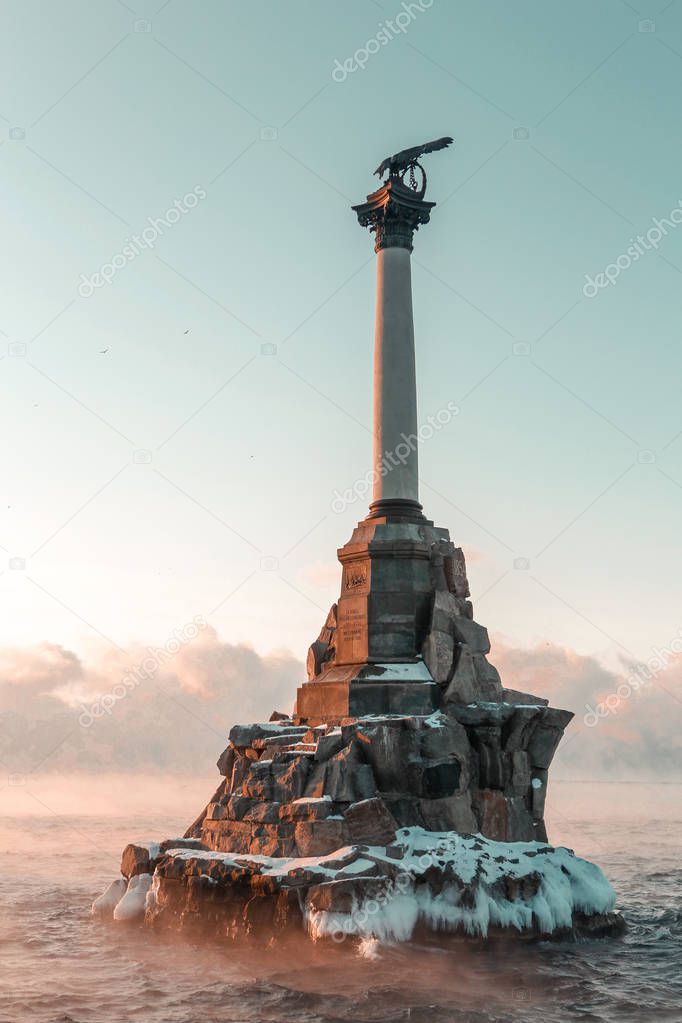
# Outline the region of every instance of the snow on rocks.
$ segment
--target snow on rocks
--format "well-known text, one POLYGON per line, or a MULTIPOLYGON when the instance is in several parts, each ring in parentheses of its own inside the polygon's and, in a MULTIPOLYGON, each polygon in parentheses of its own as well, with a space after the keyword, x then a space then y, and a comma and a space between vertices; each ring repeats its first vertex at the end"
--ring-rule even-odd
POLYGON ((125 878, 121 877, 111 882, 104 892, 93 902, 91 912, 93 916, 103 918, 111 918, 116 907, 125 893, 127 888, 127 882, 125 878))
POLYGON ((536 842, 495 842, 479 835, 467 836, 412 827, 399 829, 390 845, 347 845, 328 855, 284 857, 181 848, 168 850, 159 861, 152 881, 149 875, 136 875, 114 913, 115 920, 139 919, 146 912, 145 921, 149 926, 185 928, 208 923, 215 936, 238 939, 251 933, 268 940, 290 927, 304 929, 312 939, 400 942, 432 932, 451 932, 486 938, 491 932, 518 932, 535 937, 617 934, 624 929, 622 918, 614 912, 614 892, 599 868, 567 850, 536 842))
POLYGON ((128 883, 126 892, 116 905, 113 911, 113 919, 118 922, 132 922, 144 919, 147 897, 152 885, 152 876, 146 872, 131 877, 128 883))

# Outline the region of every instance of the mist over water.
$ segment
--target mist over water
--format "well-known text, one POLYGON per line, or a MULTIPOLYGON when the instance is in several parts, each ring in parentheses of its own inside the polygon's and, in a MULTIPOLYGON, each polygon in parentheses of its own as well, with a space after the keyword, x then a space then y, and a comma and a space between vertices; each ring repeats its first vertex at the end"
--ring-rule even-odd
POLYGON ((92 900, 118 872, 121 850, 128 841, 179 835, 205 799, 207 779, 115 777, 88 782, 77 794, 87 813, 74 814, 75 778, 63 779, 61 795, 54 778, 33 782, 30 789, 51 806, 34 815, 4 816, 0 822, 3 870, 0 874, 0 1019, 5 1023, 140 1023, 236 1023, 244 1020, 309 1023, 409 1020, 414 1023, 582 1020, 669 1021, 680 1019, 682 936, 682 871, 679 865, 680 825, 679 786, 555 785, 550 793, 550 838, 599 863, 613 884, 630 927, 625 939, 579 943, 530 943, 516 939, 487 943, 444 936, 430 942, 388 947, 348 942, 341 947, 294 938, 272 948, 216 942, 92 921, 88 915, 92 900))

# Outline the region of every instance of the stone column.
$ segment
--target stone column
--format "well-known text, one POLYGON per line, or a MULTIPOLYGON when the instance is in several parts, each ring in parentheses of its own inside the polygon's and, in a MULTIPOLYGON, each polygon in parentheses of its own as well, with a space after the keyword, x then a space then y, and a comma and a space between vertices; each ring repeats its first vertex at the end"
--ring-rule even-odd
POLYGON ((418 492, 418 430, 410 255, 413 245, 413 234, 420 224, 428 222, 433 203, 423 201, 413 190, 394 179, 390 180, 368 197, 366 203, 353 207, 362 226, 368 226, 375 235, 375 250, 377 254, 377 279, 374 364, 373 459, 375 478, 369 519, 381 518, 390 521, 414 521, 423 519, 418 492))
POLYGON ((412 305, 410 252, 406 247, 392 246, 378 250, 377 259, 376 307, 374 365, 373 463, 375 472, 372 511, 382 509, 384 502, 403 501, 418 505, 417 410, 414 335, 412 305))

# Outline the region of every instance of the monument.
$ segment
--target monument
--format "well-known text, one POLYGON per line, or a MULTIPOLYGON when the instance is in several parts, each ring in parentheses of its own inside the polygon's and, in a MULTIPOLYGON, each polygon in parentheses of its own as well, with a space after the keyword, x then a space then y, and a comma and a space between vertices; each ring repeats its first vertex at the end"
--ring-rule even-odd
POLYGON ((275 712, 268 722, 233 726, 218 765, 222 783, 184 837, 125 848, 119 877, 92 907, 96 914, 123 920, 143 918, 148 926, 210 926, 215 936, 272 938, 292 925, 314 936, 410 938, 419 928, 483 934, 512 927, 535 935, 612 934, 623 930, 612 890, 598 867, 547 843, 544 812, 550 763, 572 713, 549 707, 546 699, 506 688, 487 656, 491 647, 486 629, 474 620, 463 551, 423 513, 418 490, 418 426, 410 258, 416 230, 428 223, 435 203, 425 201, 426 177, 419 157, 452 144, 446 137, 387 157, 377 169, 382 185, 354 209, 360 224, 373 232, 377 259, 374 360, 373 499, 367 514, 338 553, 342 568, 341 593, 307 655, 308 680, 299 687, 293 714, 275 712))
POLYGON ((343 570, 341 592, 307 658, 309 682, 298 691, 297 715, 310 722, 368 713, 428 714, 441 705, 444 694, 465 699, 500 697, 499 676, 485 658, 489 646, 485 630, 473 622, 463 553, 451 541, 447 530, 436 526, 424 516, 418 493, 418 424, 410 258, 416 230, 429 221, 434 202, 425 202, 426 176, 418 157, 450 145, 453 139, 447 137, 403 151, 383 161, 375 173, 389 177, 365 202, 353 207, 359 222, 374 234, 377 261, 374 368, 373 451, 373 500, 367 515, 338 554, 343 570))

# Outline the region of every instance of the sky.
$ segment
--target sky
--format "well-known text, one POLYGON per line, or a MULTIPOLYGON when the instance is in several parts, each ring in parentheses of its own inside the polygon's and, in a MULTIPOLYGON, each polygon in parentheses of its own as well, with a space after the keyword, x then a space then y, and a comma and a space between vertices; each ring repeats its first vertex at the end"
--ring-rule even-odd
POLYGON ((4 443, 0 521, 0 643, 15 657, 99 661, 146 644, 163 644, 200 614, 223 644, 298 666, 339 592, 337 551, 367 511, 362 498, 339 510, 334 498, 366 475, 371 459, 371 380, 375 260, 371 240, 350 209, 378 185, 372 171, 388 153, 445 133, 456 145, 427 159, 432 220, 415 238, 413 278, 420 423, 454 402, 459 412, 419 450, 424 511, 467 551, 475 613, 506 650, 537 651, 547 645, 615 673, 629 660, 648 660, 680 634, 682 459, 679 322, 682 263, 679 102, 682 79, 682 4, 678 0, 518 3, 372 0, 223 3, 222 1, 2 2, 0 142, 1 213, 0 424, 4 443))

